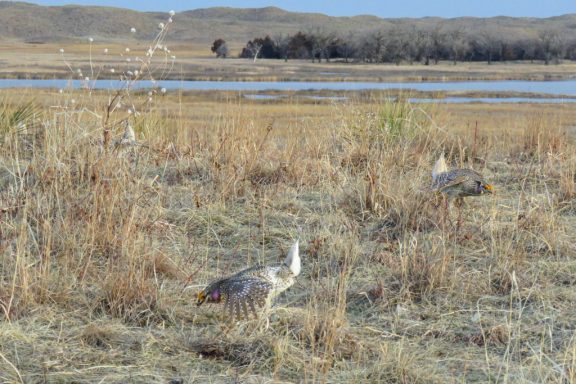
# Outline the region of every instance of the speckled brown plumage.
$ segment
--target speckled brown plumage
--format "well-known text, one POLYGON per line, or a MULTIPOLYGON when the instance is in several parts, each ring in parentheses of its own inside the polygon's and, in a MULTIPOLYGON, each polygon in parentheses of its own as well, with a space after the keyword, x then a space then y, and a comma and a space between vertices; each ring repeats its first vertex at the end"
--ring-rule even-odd
POLYGON ((293 285, 296 277, 300 272, 300 261, 298 249, 298 241, 292 247, 284 262, 270 265, 260 265, 246 269, 226 278, 220 279, 210 284, 198 294, 197 306, 205 303, 224 303, 224 310, 227 317, 231 320, 247 320, 251 317, 259 318, 259 313, 269 307, 273 298, 293 285))
POLYGON ((432 171, 432 190, 443 193, 449 198, 461 198, 469 196, 478 196, 486 193, 492 193, 493 189, 492 185, 488 184, 480 173, 470 169, 458 169, 448 170, 443 154, 441 154, 432 171))
POLYGON ((454 169, 437 175, 433 182, 432 188, 437 191, 445 194, 450 198, 454 198, 472 196, 478 196, 487 193, 492 193, 493 187, 485 181, 481 174, 471 169, 454 169))

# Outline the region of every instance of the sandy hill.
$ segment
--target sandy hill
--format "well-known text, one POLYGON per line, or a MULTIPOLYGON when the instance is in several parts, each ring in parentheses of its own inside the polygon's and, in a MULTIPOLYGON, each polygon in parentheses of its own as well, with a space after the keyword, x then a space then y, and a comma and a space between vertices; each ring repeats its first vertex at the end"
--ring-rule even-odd
MULTIPOLYGON (((322 14, 290 12, 274 7, 241 9, 222 7, 216 7, 182 12, 176 15, 170 39, 208 43, 218 38, 241 43, 258 36, 294 33, 300 30, 310 31, 336 32, 341 34, 360 33, 375 30, 387 30, 417 27, 431 29, 440 26, 445 30, 456 29, 471 31, 497 30, 510 36, 536 35, 540 30, 555 29, 571 35, 576 34, 576 15, 566 15, 549 18, 513 18, 509 17, 477 18, 468 17, 445 19, 432 17, 416 19, 385 19, 368 15, 349 17, 333 17, 322 14)), ((152 12, 140 12, 120 8, 70 5, 66 6, 43 6, 20 2, 0 2, 0 39, 14 39, 26 41, 47 42, 82 39, 90 36, 100 40, 125 40, 126 38, 148 40, 156 33, 158 23, 166 20, 168 13, 152 12), (138 32, 132 36, 129 31, 133 26, 138 32)))

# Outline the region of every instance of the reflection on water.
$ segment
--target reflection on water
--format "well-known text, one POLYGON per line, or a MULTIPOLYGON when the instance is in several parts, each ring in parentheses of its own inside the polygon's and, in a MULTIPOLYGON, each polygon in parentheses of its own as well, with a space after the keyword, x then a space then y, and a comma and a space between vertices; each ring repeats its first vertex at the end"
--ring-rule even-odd
MULTIPOLYGON (((576 79, 559 81, 474 81, 452 82, 409 82, 401 83, 379 82, 251 82, 211 81, 183 81, 169 80, 154 82, 143 80, 137 81, 132 87, 141 88, 163 87, 169 89, 198 90, 222 90, 255 91, 275 90, 288 91, 317 90, 376 90, 399 89, 423 91, 446 91, 523 92, 547 94, 561 96, 576 96, 576 79)), ((35 80, 13 79, 0 79, 0 88, 54 88, 58 89, 71 87, 76 88, 88 87, 98 89, 117 89, 127 84, 117 80, 99 80, 87 82, 80 80, 35 80)))
POLYGON ((564 98, 542 98, 506 97, 501 98, 489 97, 480 97, 476 98, 464 97, 447 97, 443 98, 410 98, 409 101, 413 103, 552 103, 556 104, 567 103, 572 103, 576 102, 576 99, 564 98))
MULTIPOLYGON (((408 101, 412 103, 551 103, 555 104, 570 103, 575 103, 576 99, 564 98, 538 98, 516 97, 504 97, 500 98, 492 97, 480 97, 476 98, 466 97, 447 97, 443 98, 409 98, 408 101)), ((349 100, 349 97, 343 96, 329 96, 307 95, 299 95, 291 97, 315 100, 320 100, 343 101, 349 100)), ((246 94, 242 97, 252 100, 276 100, 288 98, 288 95, 253 94, 246 94)))
POLYGON ((274 100, 284 98, 288 97, 285 95, 275 95, 257 94, 247 94, 243 95, 243 97, 248 99, 255 100, 274 100))
POLYGON ((247 99, 256 100, 273 100, 284 99, 289 97, 294 98, 298 98, 314 100, 322 100, 343 101, 350 99, 345 96, 331 96, 309 95, 296 95, 292 96, 286 95, 280 95, 258 94, 246 94, 242 96, 247 99))

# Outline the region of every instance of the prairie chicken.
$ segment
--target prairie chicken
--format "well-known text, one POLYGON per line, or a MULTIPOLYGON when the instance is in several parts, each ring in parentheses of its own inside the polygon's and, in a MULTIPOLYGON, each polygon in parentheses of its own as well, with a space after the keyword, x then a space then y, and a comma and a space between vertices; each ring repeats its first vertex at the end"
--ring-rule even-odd
POLYGON ((448 213, 448 206, 451 199, 457 199, 458 215, 456 229, 459 230, 461 225, 461 206, 463 202, 463 198, 469 196, 479 196, 488 193, 493 193, 493 186, 487 183, 481 174, 471 169, 458 169, 448 170, 443 154, 441 154, 432 171, 432 190, 440 193, 446 196, 445 203, 445 209, 442 221, 444 229, 446 225, 446 217, 448 213))
POLYGON ((127 119, 122 123, 124 123, 124 127, 125 129, 123 134, 121 138, 117 139, 113 142, 114 147, 131 146, 137 145, 136 136, 135 138, 135 133, 128 119, 127 119))
POLYGON ((264 310, 270 307, 273 298, 293 285, 301 270, 301 263, 299 255, 299 244, 297 240, 292 246, 283 263, 267 265, 260 265, 243 270, 229 277, 214 281, 197 294, 197 307, 205 303, 221 303, 223 300, 225 313, 230 320, 248 320, 251 313, 254 318, 258 318, 258 310, 264 310))
POLYGON ((458 169, 448 170, 444 158, 443 153, 436 163, 432 172, 432 189, 444 194, 449 198, 461 198, 469 196, 479 196, 485 193, 493 193, 493 186, 487 183, 481 174, 471 169, 458 169))

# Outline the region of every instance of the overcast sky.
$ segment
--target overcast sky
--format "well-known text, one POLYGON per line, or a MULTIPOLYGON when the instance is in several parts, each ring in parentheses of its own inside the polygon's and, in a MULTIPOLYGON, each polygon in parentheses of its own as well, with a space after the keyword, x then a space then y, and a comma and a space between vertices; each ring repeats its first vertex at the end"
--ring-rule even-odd
POLYGON ((510 16, 547 17, 571 13, 576 13, 576 0, 370 0, 333 0, 329 1, 307 0, 190 0, 141 1, 115 0, 94 1, 88 0, 60 1, 55 0, 39 0, 30 2, 45 5, 61 5, 65 4, 100 5, 120 7, 144 11, 166 11, 173 10, 178 11, 219 6, 224 6, 242 8, 250 8, 270 6, 276 6, 287 10, 301 12, 317 12, 335 16, 350 16, 362 14, 370 14, 382 17, 417 17, 432 16, 449 17, 468 16, 485 17, 505 15, 510 16))

